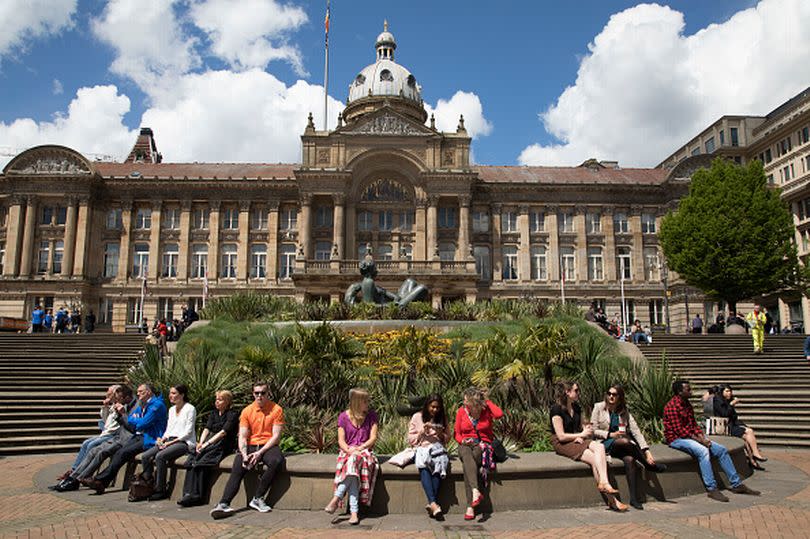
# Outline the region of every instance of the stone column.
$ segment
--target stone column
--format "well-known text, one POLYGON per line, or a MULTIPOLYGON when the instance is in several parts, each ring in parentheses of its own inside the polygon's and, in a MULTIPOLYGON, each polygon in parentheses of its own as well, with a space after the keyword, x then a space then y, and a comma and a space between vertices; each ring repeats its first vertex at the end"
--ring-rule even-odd
POLYGON ((90 204, 90 199, 87 195, 79 198, 77 226, 77 232, 75 244, 73 268, 73 276, 79 278, 84 278, 87 267, 88 253, 91 242, 92 214, 90 204))
POLYGON ((605 282, 613 282, 617 281, 616 259, 616 254, 614 230, 613 215, 614 211, 613 207, 608 206, 603 208, 601 217, 602 221, 602 229, 604 237, 604 245, 603 258, 605 277, 605 282))
POLYGON ((63 261, 61 275, 64 277, 70 277, 73 272, 73 266, 75 249, 77 217, 77 202, 75 197, 68 197, 67 202, 66 219, 64 237, 64 244, 63 261))
POLYGON ((219 277, 219 243, 221 200, 210 200, 209 205, 210 210, 209 219, 208 263, 207 270, 209 283, 216 282, 219 277))
POLYGON ((249 217, 251 204, 249 200, 240 200, 239 204, 238 229, 237 264, 237 281, 246 281, 249 274, 248 270, 250 263, 248 255, 249 251, 248 247, 249 243, 249 217))
POLYGON ((312 195, 309 193, 302 193, 300 197, 300 203, 301 211, 298 218, 299 234, 298 238, 299 244, 299 250, 303 251, 304 260, 311 259, 311 211, 312 195))
POLYGON ((152 281, 158 281, 161 275, 161 251, 160 246, 161 216, 162 202, 158 200, 153 200, 152 206, 150 232, 149 251, 148 279, 152 281))
POLYGON ((344 234, 345 232, 345 204, 346 198, 343 193, 333 195, 334 208, 333 215, 333 249, 337 248, 337 260, 343 260, 345 256, 344 234))
POLYGON ((24 210, 23 211, 24 198, 19 196, 12 196, 7 221, 6 259, 3 271, 4 275, 10 277, 17 276, 20 262, 20 253, 22 241, 22 235, 23 227, 22 223, 24 210))
POLYGON ((633 282, 644 282, 643 249, 643 239, 641 225, 641 216, 642 208, 639 206, 633 206, 631 209, 630 223, 632 238, 632 251, 631 255, 632 279, 633 282))
POLYGON ((501 249, 501 217, 502 205, 498 203, 491 205, 491 237, 492 245, 491 262, 493 281, 501 282, 503 277, 502 270, 503 259, 501 249))
POLYGON ((33 256, 33 246, 37 223, 37 213, 38 205, 35 196, 29 196, 27 200, 27 204, 23 234, 20 268, 20 277, 26 277, 30 276, 33 256))
POLYGON ((548 206, 546 209, 546 229, 548 232, 548 243, 547 258, 549 281, 556 282, 560 281, 561 275, 560 276, 561 264, 559 242, 558 217, 559 208, 556 206, 548 206))
POLYGON ((427 208, 426 239, 426 260, 432 260, 437 257, 438 243, 437 211, 438 197, 434 195, 430 195, 427 200, 428 204, 427 208))
POLYGON ((531 280, 530 235, 529 208, 522 204, 519 208, 517 223, 519 234, 518 259, 518 277, 521 282, 528 282, 531 280))
POLYGON ((132 220, 132 210, 133 202, 130 198, 122 201, 122 229, 121 242, 119 252, 119 262, 117 278, 123 282, 127 282, 129 277, 129 258, 131 242, 132 220))
POLYGON ((273 282, 277 282, 278 264, 278 240, 279 218, 279 200, 271 198, 268 202, 268 229, 267 252, 267 261, 266 278, 273 282))
POLYGON ((583 206, 576 206, 574 216, 574 227, 576 234, 576 244, 575 248, 576 256, 575 262, 576 268, 577 281, 582 282, 587 282, 588 278, 587 263, 587 241, 586 218, 587 208, 583 206))
POLYGON ((349 260, 353 260, 357 258, 356 235, 356 223, 357 217, 355 204, 351 201, 347 201, 345 213, 345 236, 344 259, 349 260))
POLYGON ((427 200, 423 197, 417 197, 416 201, 415 216, 415 239, 412 257, 413 261, 424 261, 430 258, 427 253, 427 223, 426 212, 427 200))
POLYGON ((190 199, 181 200, 179 243, 178 264, 177 273, 177 278, 179 282, 187 282, 189 273, 190 245, 191 213, 192 203, 190 199))
POLYGON ((459 203, 459 223, 458 244, 456 254, 456 261, 464 261, 470 259, 470 211, 471 195, 461 195, 458 197, 459 203))

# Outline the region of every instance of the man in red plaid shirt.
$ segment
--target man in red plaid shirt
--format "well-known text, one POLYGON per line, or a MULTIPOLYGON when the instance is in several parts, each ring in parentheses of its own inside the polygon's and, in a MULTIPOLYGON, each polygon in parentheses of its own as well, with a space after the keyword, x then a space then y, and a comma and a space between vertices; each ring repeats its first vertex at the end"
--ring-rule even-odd
POLYGON ((711 459, 712 455, 716 458, 731 484, 730 491, 739 494, 759 495, 760 493, 743 484, 725 447, 708 439, 696 422, 692 406, 689 401, 691 394, 690 384, 684 380, 676 380, 672 387, 674 396, 665 406, 663 414, 664 433, 667 442, 672 448, 685 452, 698 460, 702 479, 707 490, 709 498, 719 501, 728 502, 728 498, 718 490, 718 486, 712 470, 711 459))

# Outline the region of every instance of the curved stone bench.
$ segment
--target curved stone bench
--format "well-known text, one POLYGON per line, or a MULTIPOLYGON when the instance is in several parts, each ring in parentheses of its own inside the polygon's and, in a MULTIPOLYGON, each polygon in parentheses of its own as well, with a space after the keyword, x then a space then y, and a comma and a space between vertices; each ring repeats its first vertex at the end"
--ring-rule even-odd
MULTIPOLYGON (((516 453, 498 467, 497 472, 491 476, 489 507, 484 507, 483 511, 500 511, 601 505, 605 503, 596 489, 590 466, 550 453, 516 453)), ((267 500, 272 507, 289 510, 321 510, 332 496, 336 456, 332 454, 296 454, 287 456, 285 464, 276 476, 267 500)), ((661 474, 643 471, 638 493, 641 500, 650 499, 663 500, 705 492, 696 461, 687 455, 663 445, 651 447, 657 461, 668 466, 668 471, 661 474)), ((414 464, 401 469, 386 462, 387 457, 379 457, 381 465, 370 512, 375 514, 424 512, 425 498, 414 464)), ((439 502, 445 511, 463 511, 466 502, 460 462, 453 456, 449 476, 442 483, 439 502)), ((728 448, 733 461, 742 478, 752 474, 744 454, 744 444, 740 438, 712 437, 728 448)), ((230 455, 220 464, 214 478, 210 502, 215 503, 219 500, 235 457, 230 455)), ((614 459, 610 466, 611 483, 619 489, 623 500, 629 499, 623 463, 614 459)), ((246 504, 255 489, 258 474, 250 472, 233 504, 238 506, 244 498, 246 504)), ((185 475, 184 457, 174 464, 172 474, 175 485, 172 499, 179 499, 185 475)), ((727 486, 727 480, 715 463, 715 473, 719 483, 727 486)))

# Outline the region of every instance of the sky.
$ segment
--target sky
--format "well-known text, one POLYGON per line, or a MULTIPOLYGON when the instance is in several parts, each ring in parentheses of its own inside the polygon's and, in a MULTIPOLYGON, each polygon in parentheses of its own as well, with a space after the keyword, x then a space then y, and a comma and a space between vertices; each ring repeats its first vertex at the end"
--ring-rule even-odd
MULTIPOLYGON (((375 60, 374 43, 386 19, 397 42, 396 61, 411 71, 422 87, 422 98, 442 130, 455 131, 460 113, 473 140, 473 158, 477 164, 575 166, 588 159, 617 160, 623 167, 653 167, 723 114, 763 115, 810 85, 810 0, 686 0, 655 4, 607 0, 486 2, 479 0, 384 2, 365 0, 331 0, 328 125, 333 128, 355 74, 375 60)), ((300 138, 311 111, 319 128, 323 125, 325 0, 1 0, 0 5, 0 149, 0 168, 18 151, 40 144, 63 144, 88 155, 123 159, 132 147, 140 127, 151 127, 166 162, 301 162, 300 138)))

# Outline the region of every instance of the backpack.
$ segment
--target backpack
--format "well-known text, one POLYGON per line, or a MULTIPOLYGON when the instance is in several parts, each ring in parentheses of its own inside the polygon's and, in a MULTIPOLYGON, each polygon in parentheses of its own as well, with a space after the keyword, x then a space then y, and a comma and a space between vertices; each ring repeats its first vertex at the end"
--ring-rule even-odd
POLYGON ((136 474, 133 478, 130 485, 128 496, 128 502, 134 502, 143 501, 149 498, 154 492, 154 485, 152 481, 148 481, 140 474, 136 474))

